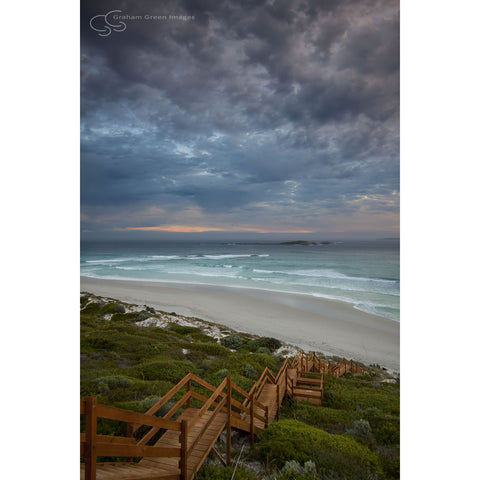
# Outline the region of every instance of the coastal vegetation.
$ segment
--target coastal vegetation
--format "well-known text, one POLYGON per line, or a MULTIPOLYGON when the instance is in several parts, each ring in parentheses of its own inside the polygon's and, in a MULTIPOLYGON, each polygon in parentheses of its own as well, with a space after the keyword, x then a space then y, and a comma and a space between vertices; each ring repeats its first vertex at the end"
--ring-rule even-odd
MULTIPOLYGON (((252 336, 194 318, 184 317, 173 312, 159 312, 148 306, 135 306, 85 293, 81 297, 81 397, 96 396, 99 403, 141 412, 145 412, 190 371, 215 386, 228 376, 247 392, 266 366, 277 373, 286 355, 295 355, 295 349, 273 338, 252 336)), ((248 435, 236 431, 232 446, 232 458, 235 462, 241 454, 234 479, 303 480, 326 479, 399 479, 399 380, 383 370, 371 368, 369 374, 359 375, 346 374, 339 378, 327 375, 325 379, 325 394, 322 407, 285 399, 280 411, 280 420, 273 423, 261 434, 253 447, 249 447, 248 435)), ((235 467, 224 467, 212 456, 198 472, 198 479, 231 479, 235 467)), ((117 422, 99 419, 99 433, 110 435, 126 435, 117 422)), ((158 412, 164 415, 179 398, 175 397, 158 412)), ((217 449, 223 452, 225 439, 220 436, 217 449)))

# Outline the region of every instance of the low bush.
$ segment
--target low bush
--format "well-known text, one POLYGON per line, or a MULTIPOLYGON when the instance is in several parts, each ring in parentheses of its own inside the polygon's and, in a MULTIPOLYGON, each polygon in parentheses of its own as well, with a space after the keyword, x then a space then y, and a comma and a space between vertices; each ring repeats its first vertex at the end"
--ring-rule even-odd
POLYGON ((147 311, 143 311, 139 313, 136 319, 137 322, 141 322, 147 319, 152 317, 152 313, 147 311))
POLYGON ((110 302, 102 307, 99 311, 98 313, 102 315, 108 314, 121 313, 125 313, 125 307, 122 305, 115 302, 110 302))
POLYGON ((328 474, 332 472, 347 478, 366 478, 374 474, 380 473, 380 466, 377 456, 365 447, 346 435, 333 435, 319 429, 294 420, 281 420, 271 425, 260 435, 258 444, 253 447, 253 454, 262 460, 270 462, 280 468, 284 466, 287 461, 292 460, 302 463, 311 460, 316 464, 317 471, 322 474, 328 474))
POLYGON ((241 370, 241 374, 245 377, 251 379, 255 379, 258 377, 258 373, 257 372, 253 366, 249 364, 244 364, 241 370))
POLYGON ((319 407, 306 402, 299 402, 293 400, 289 401, 285 401, 281 408, 281 415, 284 417, 299 420, 310 425, 317 427, 332 433, 344 433, 348 427, 350 427, 357 417, 357 413, 325 407, 319 407))
POLYGON ((200 469, 195 476, 196 480, 232 480, 234 471, 235 471, 235 480, 247 480, 255 478, 251 472, 240 466, 236 468, 232 466, 228 467, 218 466, 209 466, 203 465, 200 469))
POLYGON ((205 343, 202 342, 198 343, 191 343, 188 347, 192 350, 204 353, 211 356, 224 356, 228 354, 228 350, 223 346, 216 343, 205 343))
POLYGON ((265 347, 261 347, 257 349, 256 352, 257 353, 263 354, 270 355, 271 353, 269 349, 265 347))
POLYGON ((380 447, 377 451, 377 453, 385 478, 390 479, 395 479, 395 480, 400 478, 400 450, 398 446, 389 446, 387 447, 380 447))
POLYGON ((130 369, 129 372, 131 375, 144 380, 163 380, 176 383, 182 379, 189 371, 193 372, 197 369, 190 362, 166 360, 159 360, 140 364, 130 369))
POLYGON ((358 410, 365 410, 373 408, 377 408, 385 413, 395 415, 399 415, 400 404, 399 403, 399 386, 391 384, 377 384, 364 380, 361 384, 358 379, 348 379, 344 378, 334 379, 327 375, 325 386, 325 393, 322 405, 332 408, 355 411, 358 410))
POLYGON ((186 335, 194 333, 201 333, 199 328, 190 326, 185 326, 179 325, 175 323, 170 323, 169 328, 170 331, 183 335, 186 335))
POLYGON ((98 313, 98 312, 102 306, 100 303, 94 302, 90 302, 81 309, 81 313, 87 315, 98 313))
POLYGON ((93 381, 98 387, 101 392, 108 392, 114 389, 119 388, 128 388, 133 386, 134 382, 130 379, 121 375, 112 375, 98 378, 93 381))
POLYGON ((233 334, 222 338, 221 340, 221 344, 227 348, 235 350, 237 350, 242 347, 243 342, 242 338, 238 335, 237 334, 233 334))
POLYGON ((267 349, 270 353, 280 348, 282 344, 279 340, 269 337, 261 337, 261 338, 250 340, 244 347, 250 351, 257 352, 260 348, 267 349))

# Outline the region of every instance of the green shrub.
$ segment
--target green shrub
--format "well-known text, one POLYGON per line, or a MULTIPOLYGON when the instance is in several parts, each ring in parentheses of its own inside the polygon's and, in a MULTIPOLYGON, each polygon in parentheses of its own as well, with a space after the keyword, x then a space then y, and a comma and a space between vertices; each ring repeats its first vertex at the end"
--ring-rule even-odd
POLYGON ((236 469, 232 466, 228 467, 218 466, 208 466, 204 465, 199 470, 196 475, 196 480, 231 480, 234 470, 235 472, 235 480, 248 480, 254 478, 251 472, 240 466, 239 465, 236 469))
POLYGON ((318 472, 324 474, 334 472, 347 478, 363 478, 380 472, 379 459, 367 448, 345 435, 333 435, 321 430, 294 420, 282 420, 272 424, 260 435, 259 442, 253 448, 254 455, 263 460, 268 460, 273 464, 280 467, 290 460, 295 460, 301 463, 311 460, 315 462, 318 472))
POLYGON ((107 329, 83 335, 81 339, 81 352, 98 351, 113 351, 122 354, 128 354, 138 359, 149 354, 156 353, 164 346, 159 344, 157 339, 152 336, 145 333, 143 328, 141 332, 137 331, 130 333, 116 329, 115 326, 109 325, 107 329))
POLYGON ((222 369, 218 371, 217 371, 215 375, 222 379, 228 376, 229 374, 229 373, 228 369, 222 369))
POLYGON ((191 343, 189 346, 190 349, 204 353, 211 356, 226 356, 229 352, 223 346, 216 343, 205 343, 191 343))
POLYGON ((294 401, 285 401, 281 408, 281 415, 284 417, 295 419, 316 427, 321 428, 331 433, 344 433, 357 417, 357 412, 352 412, 313 405, 307 402, 298 402, 294 401))
POLYGON ((139 315, 137 312, 133 312, 125 313, 118 312, 113 314, 111 318, 111 322, 116 323, 130 323, 137 322, 138 320, 139 315))
POLYGON ((296 477, 304 474, 304 470, 302 466, 297 461, 293 460, 286 462, 281 471, 282 474, 287 474, 293 478, 297 478, 296 477))
POLYGON ((396 480, 400 478, 400 451, 398 447, 390 446, 388 447, 383 447, 379 448, 377 452, 378 456, 384 475, 386 479, 396 480))
POLYGON ((354 421, 351 428, 347 429, 346 433, 360 443, 369 447, 374 448, 374 440, 369 422, 363 419, 358 420, 354 421))
POLYGON ((255 379, 259 376, 257 372, 253 366, 249 364, 244 364, 241 370, 241 374, 245 377, 251 379, 255 379))
POLYGON ((138 407, 141 412, 145 412, 147 411, 161 399, 161 397, 155 396, 148 396, 138 403, 138 407))
POLYGON ((354 436, 365 437, 371 437, 372 433, 371 428, 369 422, 363 419, 361 419, 353 422, 352 428, 348 429, 346 433, 347 433, 354 436))
POLYGON ((194 333, 201 333, 199 328, 190 326, 182 326, 175 323, 170 323, 169 328, 169 330, 182 335, 186 335, 194 333))
POLYGON ((138 322, 140 322, 152 317, 152 313, 147 311, 143 311, 139 313, 136 320, 138 322))
POLYGON ((87 314, 89 315, 94 314, 98 312, 102 306, 100 303, 94 302, 92 302, 82 308, 81 313, 83 314, 87 314))
POLYGON ((125 307, 122 305, 115 302, 110 302, 102 307, 99 312, 100 315, 119 313, 125 313, 125 307))
POLYGON ((140 364, 128 371, 133 376, 147 380, 163 380, 175 383, 179 381, 190 371, 194 372, 195 368, 192 363, 182 361, 159 360, 140 364))
POLYGON ((234 334, 221 338, 221 344, 227 348, 235 350, 237 350, 241 347, 243 343, 242 339, 239 335, 235 334, 234 334))
POLYGON ((133 386, 133 381, 121 375, 112 375, 98 378, 93 381, 98 387, 101 392, 108 392, 115 389, 120 388, 128 388, 133 386))
POLYGON ((268 348, 264 347, 260 347, 256 350, 256 354, 257 353, 269 355, 271 354, 270 350, 268 348))
POLYGON ((271 337, 261 337, 261 338, 250 340, 245 346, 248 350, 254 352, 258 352, 260 348, 267 349, 270 353, 280 348, 282 345, 281 341, 271 337))
POLYGON ((399 415, 399 386, 391 384, 378 384, 375 386, 374 382, 370 382, 365 380, 339 378, 334 380, 331 376, 326 376, 325 393, 322 405, 332 408, 355 411, 377 408, 385 413, 399 415))

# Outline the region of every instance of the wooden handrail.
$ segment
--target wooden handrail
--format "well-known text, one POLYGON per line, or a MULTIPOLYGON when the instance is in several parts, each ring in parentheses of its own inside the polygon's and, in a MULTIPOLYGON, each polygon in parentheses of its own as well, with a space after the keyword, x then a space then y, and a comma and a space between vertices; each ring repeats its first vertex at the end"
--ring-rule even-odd
POLYGON ((97 443, 97 456, 110 456, 127 457, 131 456, 136 457, 180 457, 181 453, 181 449, 177 447, 164 447, 146 446, 106 443, 97 443))
POLYGON ((102 405, 97 405, 97 417, 120 421, 123 422, 151 426, 169 430, 180 431, 180 427, 178 423, 170 420, 165 420, 165 419, 128 410, 102 405))

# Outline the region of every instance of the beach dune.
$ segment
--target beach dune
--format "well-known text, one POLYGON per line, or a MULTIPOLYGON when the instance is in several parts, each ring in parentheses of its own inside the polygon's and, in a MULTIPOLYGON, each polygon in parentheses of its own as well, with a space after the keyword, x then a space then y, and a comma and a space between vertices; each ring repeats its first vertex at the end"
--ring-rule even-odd
POLYGON ((353 359, 367 364, 377 363, 391 370, 399 371, 399 349, 400 326, 398 322, 373 315, 357 310, 350 304, 311 296, 252 289, 189 284, 111 280, 104 280, 81 277, 81 291, 117 299, 128 303, 146 305, 165 311, 196 317, 241 331, 262 336, 271 336, 300 347, 307 351, 317 351, 353 359))

